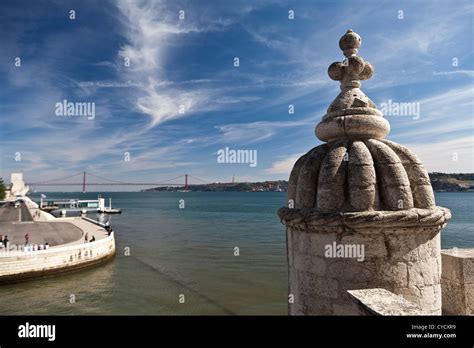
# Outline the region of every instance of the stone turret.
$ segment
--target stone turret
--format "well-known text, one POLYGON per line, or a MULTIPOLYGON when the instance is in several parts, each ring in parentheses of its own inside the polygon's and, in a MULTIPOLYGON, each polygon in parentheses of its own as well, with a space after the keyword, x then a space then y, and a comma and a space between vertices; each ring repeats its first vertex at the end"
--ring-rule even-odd
POLYGON ((441 314, 441 300, 440 277, 441 273, 440 232, 451 216, 448 209, 437 207, 428 174, 423 165, 409 149, 383 138, 390 132, 390 126, 376 106, 362 91, 360 80, 370 79, 374 72, 373 66, 357 55, 361 42, 361 37, 350 29, 338 42, 345 56, 344 61, 331 64, 328 70, 329 78, 340 82, 341 91, 316 127, 316 136, 325 143, 314 148, 297 160, 290 176, 288 190, 288 206, 280 209, 278 213, 282 222, 286 225, 290 296, 289 313, 293 315, 312 314, 319 315, 354 314, 355 310, 347 290, 374 288, 384 288, 418 305, 426 314, 441 314))

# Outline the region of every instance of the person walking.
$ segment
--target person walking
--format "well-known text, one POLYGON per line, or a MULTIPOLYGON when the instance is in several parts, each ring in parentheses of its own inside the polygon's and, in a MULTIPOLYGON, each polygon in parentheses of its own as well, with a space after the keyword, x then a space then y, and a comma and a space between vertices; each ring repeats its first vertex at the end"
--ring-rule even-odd
POLYGON ((25 245, 28 245, 29 243, 29 235, 27 232, 24 237, 25 239, 25 245))

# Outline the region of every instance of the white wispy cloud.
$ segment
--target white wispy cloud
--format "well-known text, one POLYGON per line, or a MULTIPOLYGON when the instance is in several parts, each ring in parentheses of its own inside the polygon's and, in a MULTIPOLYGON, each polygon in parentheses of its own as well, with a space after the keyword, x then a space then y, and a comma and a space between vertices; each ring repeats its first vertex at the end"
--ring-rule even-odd
POLYGON ((307 118, 296 121, 260 121, 245 123, 237 123, 215 126, 221 133, 220 137, 221 141, 231 143, 254 143, 268 139, 277 134, 282 130, 289 128, 299 127, 303 126, 314 125, 314 118, 307 118))
MULTIPOLYGON (((423 135, 436 135, 449 131, 473 129, 474 126, 473 121, 474 89, 471 85, 465 85, 447 91, 431 95, 420 100, 414 100, 420 104, 420 119, 415 121, 410 118, 405 118, 413 127, 403 131, 403 137, 419 137, 423 135)), ((395 120, 391 117, 391 121, 395 120)))
POLYGON ((136 1, 122 0, 118 2, 118 7, 122 14, 123 32, 128 42, 121 49, 118 55, 120 58, 118 63, 119 69, 127 79, 144 82, 139 86, 135 106, 137 110, 151 117, 147 128, 152 128, 164 122, 192 115, 197 112, 208 111, 212 109, 210 101, 216 98, 216 91, 209 89, 200 89, 195 86, 192 90, 175 85, 171 87, 164 69, 170 44, 175 43, 181 36, 191 33, 202 33, 220 30, 231 23, 223 19, 209 20, 204 26, 190 20, 178 20, 178 13, 170 11, 165 1, 136 1), (131 62, 129 67, 123 67, 124 58, 131 62))
POLYGON ((470 70, 460 69, 461 70, 443 71, 436 71, 432 73, 435 75, 465 75, 469 77, 474 77, 474 70, 470 70))
POLYGON ((432 171, 451 173, 470 172, 470 173, 474 172, 474 152, 473 148, 474 140, 474 136, 467 136, 462 138, 444 141, 437 141, 426 144, 403 144, 411 149, 422 162, 429 172, 434 172, 432 171))
POLYGON ((292 154, 294 155, 289 155, 288 157, 278 160, 272 163, 271 167, 268 168, 261 171, 265 174, 273 175, 277 175, 281 174, 287 177, 288 177, 294 165, 298 158, 302 156, 304 154, 292 154))
POLYGON ((382 48, 374 52, 373 63, 380 64, 399 61, 400 52, 407 54, 422 54, 417 59, 416 64, 427 58, 431 51, 449 43, 454 38, 466 29, 466 21, 460 21, 459 19, 468 16, 473 12, 472 4, 468 2, 458 4, 458 6, 451 6, 445 3, 431 2, 433 3, 424 3, 425 11, 420 11, 415 13, 409 9, 405 9, 404 14, 405 19, 399 20, 400 26, 400 30, 395 37, 382 33, 376 34, 377 41, 377 45, 382 48), (440 5, 444 7, 449 7, 449 11, 439 11, 440 5), (417 18, 412 22, 410 18, 417 18), (436 10, 438 11, 430 11, 430 9, 436 10))
POLYGON ((209 103, 211 96, 203 90, 171 90, 167 88, 165 93, 162 89, 156 90, 154 87, 150 86, 143 90, 146 94, 137 98, 136 103, 137 109, 142 112, 151 116, 151 121, 148 125, 148 128, 152 128, 163 122, 191 115, 198 111, 202 112, 212 110, 212 105, 209 103))
POLYGON ((221 104, 235 104, 253 102, 263 99, 261 97, 257 96, 246 96, 234 97, 224 96, 215 100, 216 103, 221 104))

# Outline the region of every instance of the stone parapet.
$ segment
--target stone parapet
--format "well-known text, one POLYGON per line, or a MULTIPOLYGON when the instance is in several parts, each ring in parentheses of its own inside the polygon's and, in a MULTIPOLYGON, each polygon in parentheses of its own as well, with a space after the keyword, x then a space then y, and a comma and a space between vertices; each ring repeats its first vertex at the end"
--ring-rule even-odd
POLYGON ((406 300, 402 297, 384 289, 374 288, 375 289, 352 290, 348 291, 354 302, 354 315, 396 316, 407 315, 428 315, 420 307, 413 303, 406 300))
POLYGON ((474 248, 468 249, 454 248, 441 251, 442 261, 442 274, 441 281, 443 314, 452 315, 474 315, 474 248))
POLYGON ((341 228, 337 231, 324 225, 307 229, 303 225, 287 227, 288 268, 289 274, 289 293, 295 297, 295 303, 289 305, 289 313, 295 315, 328 315, 349 314, 353 311, 352 301, 347 294, 347 290, 371 288, 384 288, 422 307, 425 313, 441 315, 441 295, 440 280, 441 274, 439 225, 425 228, 407 227, 402 232, 400 228, 341 228), (340 246, 350 251, 359 246, 364 248, 362 258, 347 254, 340 256, 326 253, 333 246, 340 246))

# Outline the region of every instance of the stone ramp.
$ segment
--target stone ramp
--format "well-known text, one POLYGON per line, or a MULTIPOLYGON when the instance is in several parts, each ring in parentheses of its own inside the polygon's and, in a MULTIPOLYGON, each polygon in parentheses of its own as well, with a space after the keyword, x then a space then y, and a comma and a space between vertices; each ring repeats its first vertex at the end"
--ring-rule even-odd
POLYGON ((14 222, 19 221, 19 216, 20 212, 17 207, 17 209, 15 209, 11 204, 13 203, 6 203, 4 206, 0 207, 0 222, 14 222))
POLYGON ((28 208, 24 203, 21 203, 21 207, 16 209, 21 209, 21 221, 24 222, 33 221, 33 219, 29 209, 28 208))
POLYGON ((8 202, 3 205, 0 209, 0 222, 16 222, 20 221, 24 222, 33 221, 31 214, 27 206, 22 202, 20 208, 15 208, 13 202, 8 202))

